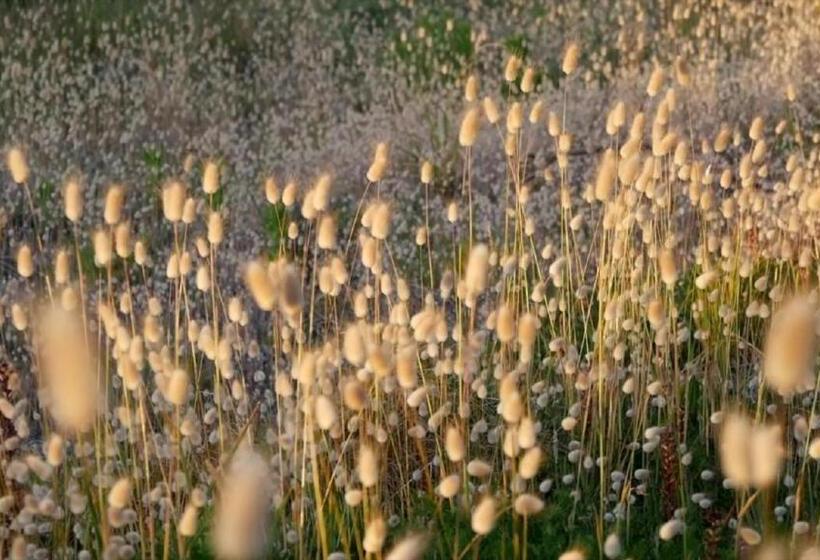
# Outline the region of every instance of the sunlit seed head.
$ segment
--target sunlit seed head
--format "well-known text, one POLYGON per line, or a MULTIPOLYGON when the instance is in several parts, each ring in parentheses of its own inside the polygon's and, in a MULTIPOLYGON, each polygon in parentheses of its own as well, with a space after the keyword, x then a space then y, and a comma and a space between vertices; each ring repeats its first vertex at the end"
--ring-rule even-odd
POLYGON ((663 301, 659 298, 655 298, 647 305, 647 318, 650 324, 654 328, 658 328, 664 323, 665 317, 665 311, 663 301))
POLYGON ((202 188, 206 194, 214 194, 220 189, 220 179, 219 166, 215 161, 209 160, 203 165, 202 188))
POLYGON ((385 560, 421 560, 428 546, 429 538, 423 534, 418 533, 408 535, 392 547, 385 557, 385 560))
POLYGON ((576 42, 570 42, 565 48, 562 63, 562 70, 565 75, 570 75, 575 71, 578 65, 580 54, 580 48, 576 42))
POLYGON ((464 279, 469 295, 474 298, 481 294, 487 288, 487 278, 489 262, 489 251, 486 245, 482 244, 477 244, 471 249, 465 270, 464 279))
POLYGON ((544 503, 542 499, 532 494, 522 494, 515 499, 514 504, 514 509, 517 514, 526 517, 538 514, 544 509, 544 503))
POLYGON ((661 280, 666 286, 671 288, 677 282, 678 276, 678 270, 676 260, 673 251, 670 249, 664 249, 660 251, 658 258, 658 263, 661 280))
POLYGON ((264 183, 264 192, 267 202, 272 205, 278 204, 280 201, 280 195, 279 188, 276 182, 273 177, 268 177, 264 183))
POLYGON ((382 180, 386 171, 389 161, 389 148, 387 143, 383 142, 376 145, 374 158, 369 169, 368 168, 367 177, 368 181, 375 183, 382 180))
POLYGON ((18 249, 16 258, 17 270, 19 275, 24 278, 28 278, 32 276, 34 272, 34 266, 31 249, 27 244, 23 244, 18 249))
POLYGON ((537 100, 532 106, 528 118, 529 122, 534 125, 539 123, 543 120, 544 106, 544 102, 541 100, 537 100))
MULTIPOLYGON (((485 117, 490 124, 496 124, 499 120, 501 115, 497 105, 491 96, 486 96, 482 102, 482 106, 485 117)), ((480 117, 477 117, 476 131, 480 123, 480 117)))
POLYGON ((359 451, 357 465, 357 469, 361 483, 366 488, 370 488, 376 485, 379 480, 379 462, 377 453, 371 445, 367 444, 362 444, 359 451))
POLYGON ((104 208, 104 220, 106 224, 113 225, 120 221, 121 218, 125 195, 124 187, 118 184, 114 184, 110 186, 106 192, 104 208))
POLYGON ((813 387, 814 365, 816 358, 816 306, 810 298, 803 296, 797 296, 782 307, 773 317, 764 348, 764 375, 768 384, 781 395, 788 396, 801 389, 813 387))
POLYGON ((9 149, 6 155, 6 164, 13 181, 18 184, 26 183, 29 177, 30 171, 25 155, 22 149, 18 147, 9 149))
POLYGON ((451 474, 444 477, 436 488, 436 493, 440 496, 447 499, 452 498, 458 493, 461 482, 461 477, 457 474, 451 474))
POLYGON ((27 543, 25 539, 22 535, 17 535, 12 542, 11 546, 10 555, 10 560, 25 560, 27 557, 27 543))
POLYGON ((783 458, 782 437, 780 427, 776 425, 756 425, 747 417, 738 413, 734 413, 723 419, 720 437, 720 453, 722 470, 735 488, 746 488, 750 486, 765 488, 774 483, 779 474, 783 458))
POLYGON ((346 407, 353 411, 358 412, 366 408, 368 403, 368 393, 366 387, 358 380, 354 378, 349 378, 343 382, 343 400, 346 407))
POLYGON ((521 59, 515 55, 511 55, 507 60, 504 70, 504 78, 506 82, 511 82, 516 80, 521 67, 522 63, 521 59))
POLYGON ((445 448, 448 458, 453 462, 459 462, 463 460, 466 453, 466 449, 460 429, 456 426, 452 425, 447 428, 445 440, 445 448))
POLYGON ((386 239, 390 231, 392 216, 392 210, 390 204, 383 202, 379 202, 374 206, 373 210, 371 228, 371 233, 375 239, 382 240, 386 239))
POLYGON ((422 162, 420 169, 420 180, 422 184, 427 185, 431 184, 433 180, 433 176, 434 172, 433 164, 429 161, 426 160, 422 162))
POLYGON ((495 526, 497 513, 496 512, 496 503, 494 498, 487 496, 480 501, 473 511, 471 517, 471 526, 473 531, 480 535, 486 535, 490 533, 495 526))
POLYGON ((671 540, 676 536, 682 533, 684 529, 684 525, 682 521, 678 519, 673 519, 664 523, 659 529, 658 533, 660 538, 665 541, 671 540))
POLYGON ((742 541, 751 546, 755 546, 759 545, 762 541, 762 537, 759 532, 749 527, 739 527, 737 531, 738 535, 742 541))
POLYGON ((789 82, 786 87, 785 93, 786 99, 791 103, 795 103, 797 95, 795 84, 791 82, 789 82))
POLYGON ((292 377, 307 389, 311 387, 316 379, 317 361, 317 354, 313 351, 305 350, 295 363, 292 377))
POLYGON ((478 107, 471 107, 465 114, 462 120, 459 135, 459 142, 462 147, 470 147, 474 145, 477 138, 480 127, 481 117, 478 107))
POLYGON ((268 517, 271 499, 269 470, 264 459, 254 451, 243 448, 236 452, 223 481, 216 507, 212 533, 214 548, 217 555, 224 558, 261 558, 266 550, 268 539, 268 517))
POLYGON ((660 67, 655 67, 652 72, 649 79, 646 90, 649 97, 655 97, 659 92, 663 85, 664 77, 664 70, 660 67))
POLYGON ((556 138, 560 135, 562 131, 562 127, 561 120, 558 114, 552 111, 550 111, 548 115, 547 124, 548 133, 552 138, 556 138))
POLYGON ((60 435, 54 432, 50 437, 46 445, 45 455, 48 464, 54 467, 61 465, 64 459, 65 449, 65 443, 64 438, 60 435))
POLYGON ((522 363, 530 363, 533 353, 533 349, 537 333, 538 325, 538 319, 533 313, 526 313, 519 319, 518 328, 518 342, 520 350, 520 359, 522 363))
POLYGON ((385 543, 387 532, 387 525, 382 516, 379 515, 369 521, 366 527, 364 537, 362 541, 362 546, 366 552, 373 554, 380 553, 385 543))
POLYGON ((177 368, 172 373, 168 382, 167 393, 167 397, 168 401, 177 406, 183 406, 187 400, 190 382, 190 378, 188 373, 185 369, 177 368))
POLYGON ((188 251, 183 251, 179 256, 179 262, 178 264, 180 277, 184 277, 191 273, 192 267, 192 262, 190 254, 188 251))
POLYGON ((175 180, 171 180, 165 186, 162 191, 162 206, 165 219, 173 223, 181 221, 183 214, 184 206, 186 198, 186 187, 181 181, 175 180))
POLYGON ((146 246, 142 240, 137 240, 134 246, 134 258, 137 265, 141 266, 145 266, 148 262, 148 254, 146 246))
POLYGON ((288 181, 285 186, 282 192, 281 199, 283 205, 288 208, 295 204, 298 192, 298 188, 295 181, 288 181))
POLYGON ((64 214, 69 221, 76 223, 82 218, 83 212, 83 193, 82 184, 78 178, 74 177, 67 179, 63 188, 64 206, 64 214))
POLYGON ((514 338, 516 330, 514 311, 510 305, 505 303, 498 308, 496 319, 496 333, 499 340, 503 343, 509 342, 514 338))
POLYGON ((188 538, 195 536, 197 531, 199 510, 192 504, 188 504, 185 508, 179 521, 177 527, 179 534, 188 538))
POLYGON ((179 254, 173 251, 168 257, 166 264, 166 277, 173 280, 179 278, 180 274, 180 263, 179 254))
POLYGON ((526 480, 533 478, 538 472, 541 464, 542 456, 542 452, 540 448, 536 447, 532 447, 521 457, 518 468, 519 475, 526 480))
POLYGON ((209 214, 207 228, 207 239, 211 245, 217 245, 223 241, 224 237, 224 229, 222 215, 220 211, 214 211, 209 214))
POLYGON ((595 185, 595 198, 599 201, 606 202, 611 197, 617 175, 617 162, 614 150, 608 148, 605 152, 599 165, 595 185))
POLYGON ((753 120, 750 126, 749 131, 749 138, 756 141, 763 139, 764 126, 764 122, 761 116, 756 116, 753 120))
POLYGON ((617 558, 621 555, 622 551, 622 547, 620 539, 617 533, 610 533, 607 537, 604 542, 604 554, 607 558, 612 559, 617 558))
POLYGON ((817 461, 820 461, 820 436, 813 438, 808 448, 808 453, 811 458, 817 461))
POLYGON ((258 306, 264 310, 272 310, 276 301, 276 290, 270 277, 267 264, 259 260, 255 260, 248 264, 245 273, 245 281, 247 286, 258 306))
POLYGON ((510 106, 508 110, 506 124, 507 131, 511 133, 517 132, 523 125, 523 108, 520 102, 513 102, 510 106))
POLYGON ((534 67, 527 67, 522 77, 520 85, 521 91, 525 93, 530 93, 535 89, 535 85, 536 75, 534 67))
POLYGON ((122 509, 128 506, 131 500, 132 483, 128 477, 123 477, 116 481, 110 490, 107 499, 109 506, 118 509, 122 509))
POLYGON ((319 395, 316 399, 314 408, 316 421, 320 429, 325 430, 331 429, 338 419, 338 414, 334 401, 323 395, 319 395))
POLYGON ((94 233, 93 238, 94 257, 95 263, 98 267, 105 267, 110 263, 113 255, 113 251, 111 235, 107 230, 99 229, 94 233))
POLYGON ((288 225, 287 235, 290 240, 296 240, 299 235, 299 229, 298 225, 295 221, 291 221, 288 225))
POLYGON ((474 75, 470 75, 467 80, 465 84, 464 93, 464 97, 466 101, 471 103, 476 101, 478 99, 479 91, 479 82, 478 77, 474 75))
POLYGON ((474 459, 469 462, 467 466, 467 470, 469 475, 477 478, 484 478, 488 476, 492 473, 492 467, 487 463, 478 459, 474 459))
POLYGON ((331 215, 325 215, 320 219, 317 235, 317 244, 321 249, 330 250, 336 248, 336 219, 331 215))
POLYGON ((459 207, 456 201, 450 201, 447 206, 446 213, 447 220, 450 224, 454 224, 458 221, 459 217, 459 207))

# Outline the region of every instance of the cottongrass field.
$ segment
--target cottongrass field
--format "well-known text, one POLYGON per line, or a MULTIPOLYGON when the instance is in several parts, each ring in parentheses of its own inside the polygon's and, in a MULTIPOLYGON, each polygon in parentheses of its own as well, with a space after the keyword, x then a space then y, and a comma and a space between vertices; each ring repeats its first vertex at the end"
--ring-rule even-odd
POLYGON ((764 113, 715 124, 699 107, 699 64, 680 56, 640 74, 639 94, 609 98, 600 114, 585 113, 584 41, 568 40, 556 53, 559 88, 548 96, 539 61, 518 51, 489 73, 465 70, 450 98, 457 115, 446 137, 457 158, 431 150, 415 159, 401 199, 391 178, 408 162, 401 132, 371 131, 362 171, 352 184, 332 164, 261 175, 251 189, 250 205, 264 210, 263 224, 231 210, 233 192, 242 189, 224 153, 195 153, 163 167, 152 188, 121 179, 92 190, 89 169, 38 169, 37 146, 7 138, 2 189, 16 212, 5 223, 13 252, 0 303, 0 558, 23 559, 316 558, 423 559, 747 558, 812 560, 820 558, 820 387, 816 376, 820 311, 820 123, 795 82, 811 82, 811 75, 783 81, 764 113), (255 227, 262 244, 227 243, 231 230, 246 234, 255 227), (570 125, 581 117, 596 131, 580 135, 570 125), (149 205, 135 212, 128 199, 148 196, 149 205), (43 190, 43 178, 56 176, 60 185, 43 190), (532 157, 540 143, 552 157, 532 157))

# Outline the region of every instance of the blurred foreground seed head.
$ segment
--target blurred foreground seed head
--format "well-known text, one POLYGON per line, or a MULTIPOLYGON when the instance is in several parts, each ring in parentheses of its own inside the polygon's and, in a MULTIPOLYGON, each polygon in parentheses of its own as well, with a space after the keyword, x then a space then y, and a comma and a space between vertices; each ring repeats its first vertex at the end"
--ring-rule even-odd
POLYGON ((269 470, 264 458, 254 451, 246 448, 240 448, 236 453, 228 467, 221 489, 216 509, 212 535, 215 552, 221 558, 228 560, 242 560, 264 557, 267 545, 268 520, 271 503, 270 480, 269 470))
POLYGON ((766 341, 763 366, 766 382, 782 396, 786 397, 803 390, 810 390, 814 385, 814 371, 817 354, 817 304, 810 296, 801 295, 795 297, 784 305, 773 317, 766 341))
POLYGON ((91 428, 96 417, 98 408, 97 361, 93 350, 85 339, 82 319, 75 313, 52 306, 47 306, 41 312, 38 323, 39 342, 38 347, 42 372, 42 382, 47 395, 47 407, 57 423, 60 430, 68 434, 84 432, 91 428))

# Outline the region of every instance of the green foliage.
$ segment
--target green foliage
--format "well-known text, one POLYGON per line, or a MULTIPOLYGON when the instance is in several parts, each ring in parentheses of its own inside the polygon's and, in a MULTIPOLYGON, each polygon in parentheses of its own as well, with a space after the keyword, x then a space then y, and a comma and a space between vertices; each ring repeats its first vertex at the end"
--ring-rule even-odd
POLYGON ((264 210, 263 224, 269 240, 268 250, 270 258, 275 258, 279 256, 284 248, 284 245, 287 241, 287 230, 288 224, 287 215, 287 211, 284 205, 280 202, 275 205, 267 205, 264 210))
POLYGON ((467 20, 455 18, 448 10, 430 12, 416 19, 410 31, 396 31, 393 35, 385 63, 399 71, 403 75, 407 86, 423 88, 437 82, 456 83, 461 79, 465 68, 469 67, 474 54, 473 44, 471 39, 472 27, 467 20))

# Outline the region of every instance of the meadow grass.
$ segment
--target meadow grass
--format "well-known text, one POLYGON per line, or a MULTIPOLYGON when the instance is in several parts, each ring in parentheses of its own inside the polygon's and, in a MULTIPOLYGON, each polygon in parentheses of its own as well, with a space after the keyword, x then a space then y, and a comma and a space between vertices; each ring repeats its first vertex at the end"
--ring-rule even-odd
MULTIPOLYGON (((817 495, 820 449, 816 364, 820 130, 803 116, 794 83, 784 83, 774 112, 713 127, 701 124, 697 67, 679 58, 652 66, 636 99, 610 99, 605 110, 591 117, 598 132, 585 138, 574 131, 590 55, 579 40, 570 41, 541 65, 521 41, 512 40, 498 77, 458 68, 459 106, 439 132, 440 149, 420 158, 406 152, 401 134, 375 138, 357 183, 346 186, 328 163, 306 180, 288 172, 266 174, 254 185, 250 209, 235 211, 240 184, 232 182, 231 162, 220 153, 174 161, 159 147, 142 150, 143 185, 113 182, 88 197, 88 177, 70 168, 59 186, 35 165, 37 147, 11 143, 5 153, 5 187, 15 204, 14 273, 5 291, 0 372, 0 558, 364 558, 399 560, 422 558, 817 558, 820 554, 817 495), (412 203, 403 203, 390 179, 411 159, 412 203), (231 233, 264 238, 262 247, 227 240, 231 233), (128 198, 149 193, 151 205, 136 212, 128 198), (546 209, 533 199, 547 189, 555 205, 546 209), (545 88, 559 88, 548 104, 545 88)), ((456 29, 444 51, 467 61, 477 43, 460 23, 430 15, 391 55, 429 80, 436 57, 409 63, 429 32, 456 29)))

